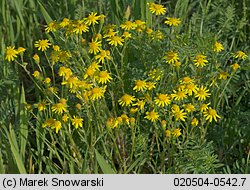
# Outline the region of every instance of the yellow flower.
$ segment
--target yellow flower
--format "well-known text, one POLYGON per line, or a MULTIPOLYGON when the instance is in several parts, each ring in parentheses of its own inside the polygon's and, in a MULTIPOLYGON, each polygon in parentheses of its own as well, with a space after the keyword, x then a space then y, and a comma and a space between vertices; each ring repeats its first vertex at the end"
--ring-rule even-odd
POLYGON ((53 50, 58 51, 60 51, 60 47, 57 45, 53 45, 53 50))
POLYGON ((50 22, 46 27, 45 30, 47 33, 53 31, 51 32, 55 32, 57 30, 58 24, 56 21, 52 21, 54 22, 50 22))
POLYGON ((110 43, 109 44, 116 47, 118 45, 122 46, 124 41, 124 39, 122 39, 122 37, 116 35, 112 36, 106 40, 110 43))
POLYGON ((51 81, 52 80, 48 77, 46 77, 43 82, 46 84, 49 84, 51 81))
POLYGON ((93 24, 92 25, 98 24, 98 20, 100 19, 100 16, 96 16, 97 14, 98 13, 91 12, 88 16, 86 20, 86 24, 89 25, 93 24))
POLYGON ((160 40, 164 39, 164 34, 159 30, 158 30, 154 32, 152 38, 154 40, 160 41, 160 40))
POLYGON ((83 119, 77 116, 73 116, 73 119, 71 119, 72 124, 77 130, 78 127, 82 127, 83 125, 83 119))
POLYGON ((165 18, 167 19, 164 23, 170 26, 177 26, 181 23, 180 18, 176 18, 172 17, 173 18, 170 17, 165 18))
POLYGON ((106 126, 112 129, 118 127, 119 125, 119 124, 118 120, 113 118, 109 118, 106 122, 106 126))
POLYGON ((56 133, 58 133, 62 126, 61 122, 56 120, 55 120, 51 126, 51 128, 56 130, 56 133))
POLYGON ((156 84, 156 82, 147 82, 147 89, 150 90, 152 90, 157 87, 155 86, 156 84))
POLYGON ((166 129, 167 121, 165 120, 161 120, 161 125, 163 129, 166 129))
POLYGON ((111 81, 112 79, 112 78, 108 72, 107 70, 103 71, 100 71, 98 77, 99 77, 99 81, 98 82, 102 84, 106 84, 106 83, 111 81))
POLYGON ((191 112, 195 111, 195 106, 190 103, 189 104, 185 104, 184 109, 185 107, 185 109, 188 113, 191 112))
POLYGON ((82 34, 84 31, 84 33, 89 31, 89 27, 87 25, 84 21, 85 20, 78 20, 74 26, 73 32, 75 32, 77 34, 82 34))
POLYGON ((67 106, 66 102, 64 103, 60 102, 52 106, 52 112, 53 112, 60 115, 64 113, 62 112, 67 112, 67 106))
POLYGON ((37 107, 39 111, 42 111, 46 109, 47 101, 45 100, 41 101, 40 103, 36 104, 36 108, 37 107))
POLYGON ((178 137, 177 138, 182 135, 181 130, 180 128, 175 128, 177 129, 174 129, 172 133, 174 137, 178 137))
POLYGON ((168 94, 161 94, 161 93, 157 95, 158 96, 154 98, 156 99, 154 100, 157 106, 158 105, 160 107, 164 107, 165 105, 168 106, 169 105, 171 101, 168 94))
POLYGON ((39 49, 37 50, 46 51, 47 49, 47 47, 48 49, 51 44, 49 41, 50 40, 44 39, 46 40, 39 40, 35 42, 35 47, 39 49))
POLYGON ((209 103, 205 104, 202 104, 200 108, 201 112, 204 112, 209 108, 207 107, 211 104, 209 103))
POLYGON ((131 33, 127 32, 128 31, 125 31, 122 36, 125 38, 123 39, 128 39, 132 37, 131 33))
POLYGON ((95 58, 98 62, 99 64, 100 62, 104 63, 105 59, 110 60, 111 60, 110 51, 108 50, 100 50, 100 53, 99 54, 95 56, 95 58))
POLYGON ((55 121, 55 119, 51 118, 46 120, 45 121, 42 125, 43 128, 50 127, 52 127, 55 121))
POLYGON ((171 131, 170 130, 166 130, 165 133, 166 137, 168 137, 168 139, 171 135, 171 131))
POLYGON ((190 96, 194 93, 196 93, 198 88, 194 83, 190 83, 185 85, 185 90, 188 94, 190 96))
POLYGON ((143 110, 146 103, 145 101, 141 100, 138 99, 136 103, 134 104, 133 105, 133 106, 137 106, 140 110, 143 110))
POLYGON ((180 111, 180 107, 176 104, 174 104, 171 108, 172 113, 179 112, 180 111))
POLYGON ((64 85, 68 85, 70 89, 75 88, 73 87, 77 87, 79 80, 77 77, 69 77, 67 80, 62 82, 61 84, 64 85))
POLYGON ((235 71, 240 68, 240 65, 236 63, 235 63, 230 66, 233 70, 234 71, 235 71))
POLYGON ((249 56, 245 55, 247 54, 242 51, 238 51, 232 56, 235 58, 242 59, 243 60, 247 58, 249 56))
POLYGON ((152 122, 156 122, 157 119, 158 121, 159 116, 158 112, 156 112, 153 110, 154 111, 146 112, 146 116, 143 118, 145 118, 151 121, 152 122))
POLYGON ((183 109, 179 110, 174 112, 174 116, 176 120, 176 121, 181 120, 181 121, 185 121, 186 116, 187 118, 186 114, 183 109))
POLYGON ((134 102, 132 101, 136 101, 135 100, 134 96, 132 96, 128 94, 125 94, 118 100, 119 104, 119 105, 124 106, 128 106, 132 104, 134 102))
POLYGON ((58 93, 58 88, 56 87, 49 87, 48 90, 50 92, 56 94, 58 93))
POLYGON ((193 118, 191 122, 192 127, 193 126, 197 126, 199 122, 197 118, 193 118))
POLYGON ((121 28, 125 30, 134 30, 137 26, 138 25, 133 22, 129 21, 125 21, 124 23, 120 25, 121 28))
POLYGON ((20 53, 22 56, 22 53, 26 51, 26 49, 22 47, 18 47, 17 51, 19 55, 20 53))
POLYGON ((149 3, 149 8, 150 12, 154 14, 155 13, 157 15, 164 15, 166 13, 166 9, 163 5, 154 3, 149 3))
POLYGON ((154 69, 150 71, 148 75, 151 79, 155 81, 159 81, 162 77, 163 75, 163 71, 160 69, 154 69))
POLYGON ((15 47, 8 46, 6 49, 6 61, 7 59, 10 63, 10 61, 14 61, 14 60, 17 56, 18 52, 19 51, 15 50, 15 47))
POLYGON ((229 74, 227 72, 221 71, 219 75, 219 79, 226 80, 229 74))
POLYGON ((40 72, 36 70, 36 71, 33 72, 35 73, 31 74, 36 78, 38 78, 40 76, 40 72))
POLYGON ((131 114, 135 114, 138 110, 138 108, 131 108, 130 111, 131 114))
POLYGON ((195 97, 202 101, 202 100, 206 100, 206 98, 210 97, 211 94, 207 92, 209 92, 208 88, 207 90, 206 87, 200 86, 202 87, 198 88, 195 94, 195 97))
POLYGON ((70 20, 68 18, 64 18, 60 24, 61 27, 63 28, 69 25, 70 24, 70 20))
POLYGON ((177 90, 179 91, 173 90, 174 94, 171 94, 171 96, 174 100, 181 101, 185 99, 186 97, 187 99, 187 94, 186 96, 187 92, 188 91, 183 90, 180 88, 177 90))
POLYGON ((189 84, 194 82, 194 80, 187 76, 185 77, 183 77, 180 81, 181 84, 189 84))
POLYGON ((38 65, 40 62, 40 56, 39 58, 38 54, 34 54, 33 58, 38 65))
POLYGON ((91 90, 91 99, 93 100, 97 100, 102 98, 103 96, 104 98, 104 94, 106 90, 106 86, 102 88, 98 87, 96 87, 92 89, 91 90))
POLYGON ((141 31, 145 30, 146 26, 146 22, 139 20, 135 20, 135 24, 137 24, 137 25, 136 31, 139 32, 143 32, 141 31))
POLYGON ((64 114, 62 117, 63 122, 67 122, 69 118, 68 115, 64 114))
POLYGON ((212 123, 213 118, 217 123, 217 118, 221 118, 217 113, 215 109, 209 108, 208 109, 205 113, 204 111, 204 115, 207 121, 208 119, 210 123, 211 121, 212 123))
POLYGON ((81 109, 81 104, 78 103, 78 105, 77 103, 75 107, 79 110, 81 109))
POLYGON ((100 47, 102 46, 101 41, 93 41, 89 43, 89 53, 94 53, 95 56, 99 51, 100 53, 101 48, 100 47))
POLYGON ((67 68, 63 66, 59 68, 58 75, 64 77, 65 77, 66 80, 70 79, 68 78, 71 77, 73 73, 72 72, 70 68, 67 68))
POLYGON ((176 63, 175 62, 179 61, 178 53, 173 51, 168 51, 170 52, 166 52, 166 56, 163 58, 165 58, 167 63, 172 64, 176 63))
POLYGON ((137 80, 135 81, 135 85, 133 89, 133 90, 137 91, 135 92, 146 90, 147 88, 147 82, 143 80, 137 80))
POLYGON ((195 66, 200 67, 204 67, 206 64, 207 63, 209 62, 206 60, 206 56, 201 54, 197 54, 199 55, 196 55, 196 57, 194 61, 195 65, 195 66))
POLYGON ((224 49, 223 45, 219 42, 215 42, 213 50, 216 52, 220 52, 224 50, 224 49))

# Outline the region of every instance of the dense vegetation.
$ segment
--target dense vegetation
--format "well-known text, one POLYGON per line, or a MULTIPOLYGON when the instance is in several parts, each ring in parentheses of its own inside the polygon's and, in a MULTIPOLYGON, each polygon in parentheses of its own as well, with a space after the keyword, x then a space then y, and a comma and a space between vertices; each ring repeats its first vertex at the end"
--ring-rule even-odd
POLYGON ((0 6, 0 85, 0 173, 249 173, 250 141, 250 116, 249 49, 250 39, 249 12, 250 2, 246 0, 239 1, 231 0, 179 0, 175 1, 129 0, 61 0, 57 1, 33 0, 2 0, 0 6))

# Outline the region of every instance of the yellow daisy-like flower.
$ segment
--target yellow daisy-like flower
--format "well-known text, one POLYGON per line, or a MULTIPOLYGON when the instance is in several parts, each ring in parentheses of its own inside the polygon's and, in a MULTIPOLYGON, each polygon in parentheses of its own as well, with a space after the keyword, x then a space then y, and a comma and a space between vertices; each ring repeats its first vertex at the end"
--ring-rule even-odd
POLYGON ((105 60, 111 60, 110 51, 108 50, 100 50, 100 53, 99 54, 95 56, 95 58, 98 62, 98 63, 102 62, 100 63, 104 63, 105 60))
POLYGON ((211 120, 215 120, 217 123, 217 118, 221 118, 217 113, 215 109, 209 108, 208 109, 205 113, 204 111, 204 115, 207 121, 208 119, 210 123, 211 122, 213 121, 211 120))
POLYGON ((137 91, 135 92, 146 90, 147 88, 147 82, 143 80, 137 80, 135 81, 135 85, 133 89, 133 90, 137 91))
POLYGON ((240 65, 236 63, 235 63, 230 66, 233 70, 234 71, 235 71, 240 68, 240 65))
POLYGON ((156 99, 154 100, 157 106, 158 105, 160 107, 164 107, 165 105, 168 106, 171 102, 170 98, 168 94, 161 94, 161 93, 157 95, 158 96, 154 98, 156 99))
POLYGON ((223 45, 219 42, 215 42, 214 46, 213 51, 218 52, 216 53, 223 51, 224 49, 223 45))
POLYGON ((175 62, 179 61, 178 53, 173 51, 168 51, 170 52, 166 52, 166 56, 164 57, 167 63, 172 64, 176 63, 175 62))
POLYGON ((235 58, 242 59, 243 60, 247 58, 248 57, 247 54, 242 51, 238 51, 232 56, 235 58))
POLYGON ((89 27, 88 26, 85 22, 84 20, 78 20, 74 26, 73 32, 77 33, 75 34, 80 34, 85 33, 89 31, 89 27))
POLYGON ((37 50, 46 51, 48 49, 51 44, 49 41, 50 40, 44 39, 46 40, 39 40, 35 42, 35 47, 39 49, 37 50))
POLYGON ((191 125, 194 126, 198 126, 199 121, 198 120, 197 118, 193 118, 191 122, 191 125))
POLYGON ((22 47, 18 47, 17 51, 19 55, 20 53, 22 55, 24 51, 25 53, 26 49, 22 47))
POLYGON ((56 21, 52 21, 54 22, 51 22, 46 26, 45 31, 48 33, 52 31, 53 32, 55 32, 57 30, 58 24, 56 21))
POLYGON ((14 61, 14 60, 17 56, 18 52, 19 51, 15 50, 15 47, 8 46, 6 49, 6 61, 7 59, 10 63, 10 61, 14 61))
POLYGON ((190 104, 186 104, 184 107, 185 109, 188 113, 191 112, 195 111, 195 106, 193 104, 189 103, 190 104))
POLYGON ((38 54, 34 54, 33 58, 37 65, 38 64, 40 63, 40 58, 38 54))
POLYGON ((147 82, 147 88, 148 90, 152 90, 156 88, 155 84, 156 86, 156 82, 147 82))
POLYGON ((195 66, 199 67, 203 67, 207 65, 205 64, 209 62, 206 60, 206 56, 201 54, 197 54, 199 55, 196 55, 196 57, 194 61, 195 65, 195 66))
POLYGON ((52 106, 52 112, 53 112, 60 115, 64 113, 62 112, 67 112, 67 104, 66 103, 62 103, 60 102, 52 106))
POLYGON ((159 116, 158 112, 156 112, 153 110, 154 111, 146 112, 146 116, 143 118, 145 118, 151 121, 152 122, 156 122, 158 120, 159 116))
POLYGON ((149 9, 151 13, 158 15, 164 15, 166 13, 166 9, 163 5, 154 3, 149 3, 149 9))
POLYGON ((113 36, 112 36, 106 40, 110 43, 109 44, 116 47, 118 45, 122 46, 124 41, 124 39, 122 37, 115 35, 113 36))
POLYGON ((134 30, 137 26, 138 25, 131 21, 125 21, 124 23, 120 25, 121 28, 125 30, 134 30))
POLYGON ((101 45, 102 47, 101 41, 93 41, 89 43, 89 51, 87 52, 92 53, 94 53, 95 56, 98 52, 102 51, 101 50, 101 45))
POLYGON ((59 68, 58 75, 64 77, 67 81, 73 74, 70 68, 67 68, 63 66, 59 68))
POLYGON ((46 84, 49 84, 51 81, 52 80, 48 77, 46 77, 43 82, 46 84))
POLYGON ((180 81, 181 84, 187 84, 195 82, 193 81, 195 80, 187 76, 185 77, 183 77, 180 81))
POLYGON ((133 102, 134 100, 135 102, 135 97, 128 94, 125 94, 118 100, 119 104, 119 105, 124 106, 128 106, 132 104, 133 102))
POLYGON ((197 85, 194 84, 194 83, 190 83, 185 85, 185 90, 188 94, 190 96, 194 93, 196 93, 198 88, 197 85))
POLYGON ((169 137, 167 138, 171 137, 171 131, 170 130, 166 130, 165 133, 166 137, 169 137))
POLYGON ((78 78, 73 76, 74 77, 70 77, 66 80, 61 83, 63 85, 68 85, 70 89, 77 87, 79 80, 78 78))
POLYGON ((71 120, 73 126, 77 129, 78 127, 82 127, 83 125, 83 119, 77 116, 73 116, 73 118, 71 120))
POLYGON ((127 39, 132 38, 132 37, 131 33, 130 33, 126 31, 125 31, 122 36, 125 38, 123 39, 127 39))
POLYGON ((101 88, 103 87, 96 87, 91 89, 91 100, 93 100, 93 101, 101 99, 103 96, 104 98, 104 94, 106 90, 106 85, 105 87, 101 88))
POLYGON ((183 90, 180 88, 177 90, 179 91, 173 90, 174 94, 171 94, 171 96, 174 100, 181 101, 185 99, 186 97, 187 99, 187 91, 183 90))
POLYGON ((44 100, 39 103, 35 105, 38 109, 40 111, 42 111, 46 109, 47 102, 48 101, 44 100))
POLYGON ((181 22, 180 18, 170 17, 165 18, 167 19, 164 23, 170 26, 178 26, 181 22))
POLYGON ((71 21, 69 20, 71 19, 66 18, 65 17, 59 25, 61 25, 59 26, 63 28, 69 25, 71 21))
POLYGON ((55 121, 55 119, 51 118, 46 120, 45 121, 42 125, 43 128, 50 127, 52 127, 55 121))
POLYGON ((106 83, 111 81, 112 79, 112 78, 108 72, 107 70, 103 71, 100 71, 98 75, 99 79, 98 82, 102 84, 106 84, 106 83))
POLYGON ((95 12, 91 12, 88 16, 86 20, 86 24, 89 25, 93 25, 98 24, 98 20, 100 19, 100 16, 95 16, 98 14, 95 12))
POLYGON ((40 72, 36 70, 36 71, 33 72, 35 73, 31 74, 36 78, 38 78, 40 76, 40 72))
POLYGON ((205 104, 202 104, 200 107, 200 111, 202 112, 206 112, 204 111, 208 110, 208 106, 211 104, 209 103, 205 104))
POLYGON ((62 127, 62 125, 60 121, 54 120, 53 125, 52 123, 51 128, 56 130, 56 133, 60 132, 59 131, 62 127))
POLYGON ((203 101, 201 100, 206 100, 206 98, 210 97, 211 93, 207 93, 210 91, 205 87, 201 86, 202 87, 198 88, 195 94, 195 97, 199 99, 197 100, 203 101))
POLYGON ((174 116, 176 120, 176 121, 181 120, 181 121, 185 121, 185 119, 187 116, 186 117, 187 112, 186 114, 183 109, 179 110, 174 112, 174 116))
POLYGON ((62 117, 62 121, 66 123, 67 122, 69 118, 68 115, 64 114, 62 117))
POLYGON ((163 71, 160 69, 154 69, 149 72, 148 77, 149 77, 153 80, 155 81, 159 81, 163 76, 163 71))
POLYGON ((180 128, 175 128, 177 129, 174 129, 172 133, 174 137, 178 137, 177 138, 182 135, 181 130, 180 128))
POLYGON ((133 106, 137 106, 140 110, 143 110, 145 106, 146 102, 142 100, 139 100, 139 98, 135 104, 133 104, 133 106))
POLYGON ((219 75, 219 79, 224 80, 226 80, 229 75, 227 72, 221 71, 219 75))

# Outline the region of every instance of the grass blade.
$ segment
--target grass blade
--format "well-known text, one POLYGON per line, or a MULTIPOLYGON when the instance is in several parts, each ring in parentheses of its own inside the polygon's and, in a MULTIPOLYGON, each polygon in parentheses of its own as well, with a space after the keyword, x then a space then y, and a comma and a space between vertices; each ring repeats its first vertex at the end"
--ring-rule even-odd
POLYGON ((98 163, 102 170, 104 174, 115 174, 115 172, 111 167, 100 154, 97 150, 95 150, 96 158, 98 163))

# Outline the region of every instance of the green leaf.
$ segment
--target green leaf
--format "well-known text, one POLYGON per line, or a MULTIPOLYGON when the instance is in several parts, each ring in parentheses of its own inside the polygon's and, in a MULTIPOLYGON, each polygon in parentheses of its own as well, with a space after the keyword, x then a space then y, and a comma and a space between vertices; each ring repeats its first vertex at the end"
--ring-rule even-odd
POLYGON ((46 10, 42 4, 40 0, 38 2, 38 3, 40 7, 40 9, 47 24, 48 24, 54 20, 51 18, 46 10))
POLYGON ((97 150, 95 150, 96 158, 98 163, 102 170, 104 174, 115 174, 115 172, 111 167, 109 164, 107 164, 106 160, 103 158, 97 150))

